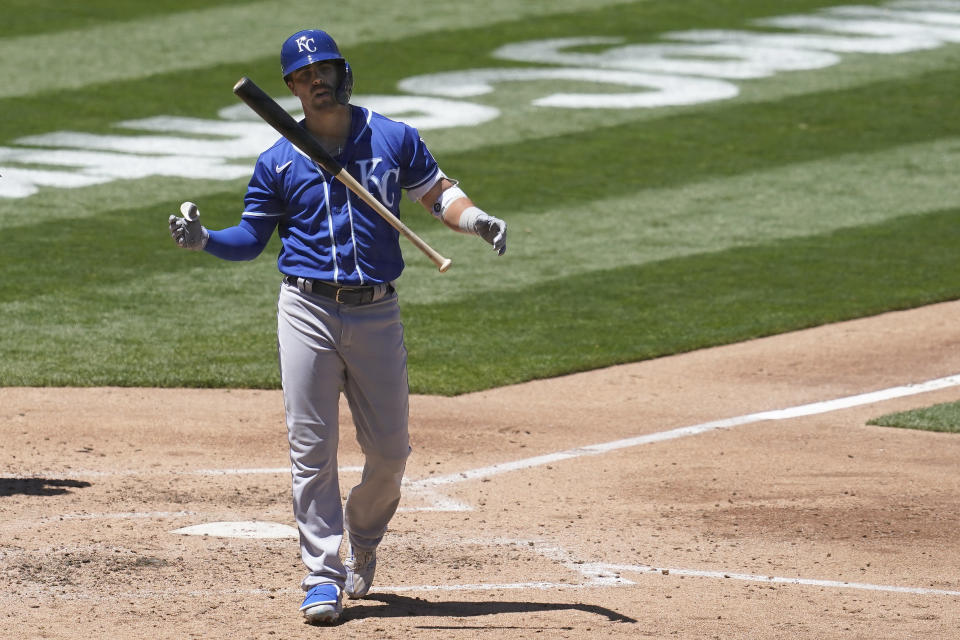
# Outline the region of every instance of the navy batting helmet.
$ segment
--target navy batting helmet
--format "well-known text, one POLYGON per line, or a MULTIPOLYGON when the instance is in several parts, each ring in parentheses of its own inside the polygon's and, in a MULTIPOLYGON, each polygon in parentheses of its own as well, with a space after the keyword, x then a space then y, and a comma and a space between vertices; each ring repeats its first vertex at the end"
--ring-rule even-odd
POLYGON ((284 43, 281 50, 281 63, 282 75, 285 80, 294 71, 318 61, 333 61, 339 63, 341 70, 339 84, 336 88, 335 94, 337 101, 343 104, 347 104, 351 96, 353 87, 353 74, 350 66, 341 54, 333 38, 324 31, 316 29, 309 29, 300 31, 290 36, 284 43))

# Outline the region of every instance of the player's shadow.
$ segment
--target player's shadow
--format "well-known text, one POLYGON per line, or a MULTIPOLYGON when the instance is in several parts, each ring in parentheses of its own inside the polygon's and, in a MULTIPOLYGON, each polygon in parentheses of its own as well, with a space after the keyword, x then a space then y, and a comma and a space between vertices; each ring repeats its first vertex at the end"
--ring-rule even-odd
MULTIPOLYGON (((371 594, 364 597, 363 602, 376 601, 382 605, 362 604, 354 604, 345 608, 339 621, 346 622, 353 619, 374 618, 454 617, 458 618, 490 616, 501 614, 520 613, 532 613, 567 610, 577 610, 604 617, 609 621, 636 624, 637 620, 603 607, 577 603, 555 603, 488 601, 473 602, 461 601, 448 601, 434 602, 392 594, 371 594)), ((457 627, 429 627, 434 628, 465 628, 457 625, 457 627)))
POLYGON ((0 477, 0 497, 6 497, 18 495, 52 496, 70 493, 70 489, 91 487, 90 482, 67 479, 55 479, 34 477, 28 478, 18 478, 0 477))

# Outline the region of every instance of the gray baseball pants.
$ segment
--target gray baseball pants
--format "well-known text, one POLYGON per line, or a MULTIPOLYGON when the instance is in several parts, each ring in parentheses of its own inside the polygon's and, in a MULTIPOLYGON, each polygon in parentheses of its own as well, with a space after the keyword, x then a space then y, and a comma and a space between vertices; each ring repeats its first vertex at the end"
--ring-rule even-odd
POLYGON ((309 572, 300 585, 306 590, 323 583, 345 584, 345 569, 339 553, 345 529, 355 548, 372 549, 379 544, 399 503, 401 482, 410 448, 408 433, 409 391, 404 341, 398 301, 395 292, 371 304, 350 306, 318 295, 303 292, 294 286, 282 283, 278 303, 278 349, 291 459, 293 508, 299 532, 302 559, 309 572), (361 480, 342 504, 338 477, 339 403, 341 390, 346 395, 355 425, 357 439, 365 458, 361 480))

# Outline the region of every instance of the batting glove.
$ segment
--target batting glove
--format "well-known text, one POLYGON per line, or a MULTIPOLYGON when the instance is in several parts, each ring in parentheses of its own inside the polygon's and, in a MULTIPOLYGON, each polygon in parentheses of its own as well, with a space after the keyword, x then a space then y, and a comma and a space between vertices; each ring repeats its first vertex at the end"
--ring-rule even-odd
POLYGON ((203 250, 208 242, 209 236, 209 232, 200 224, 199 220, 189 221, 182 217, 171 215, 169 218, 169 225, 171 236, 179 247, 197 251, 203 250))
POLYGON ((475 233, 491 244, 498 255, 503 255, 506 250, 506 242, 507 224, 502 220, 479 210, 473 223, 473 229, 475 233))

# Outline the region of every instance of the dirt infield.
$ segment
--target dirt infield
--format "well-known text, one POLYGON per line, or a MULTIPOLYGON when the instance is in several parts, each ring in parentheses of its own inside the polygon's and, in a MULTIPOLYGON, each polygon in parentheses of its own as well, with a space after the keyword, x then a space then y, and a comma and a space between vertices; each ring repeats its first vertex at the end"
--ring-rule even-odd
MULTIPOLYGON (((285 433, 280 392, 128 389, 0 389, 0 546, 0 637, 7 638, 553 638, 958 638, 960 626, 960 436, 865 426, 866 420, 884 413, 958 399, 960 366, 960 303, 954 302, 683 355, 452 398, 412 397, 413 446, 405 498, 381 549, 376 585, 368 598, 349 602, 339 627, 305 626, 298 614, 302 569, 293 530, 285 433), (245 524, 246 538, 176 533, 181 528, 220 522, 276 524, 270 537, 252 537, 255 525, 245 524)), ((340 461, 344 491, 356 481, 361 460, 345 410, 340 461)))

